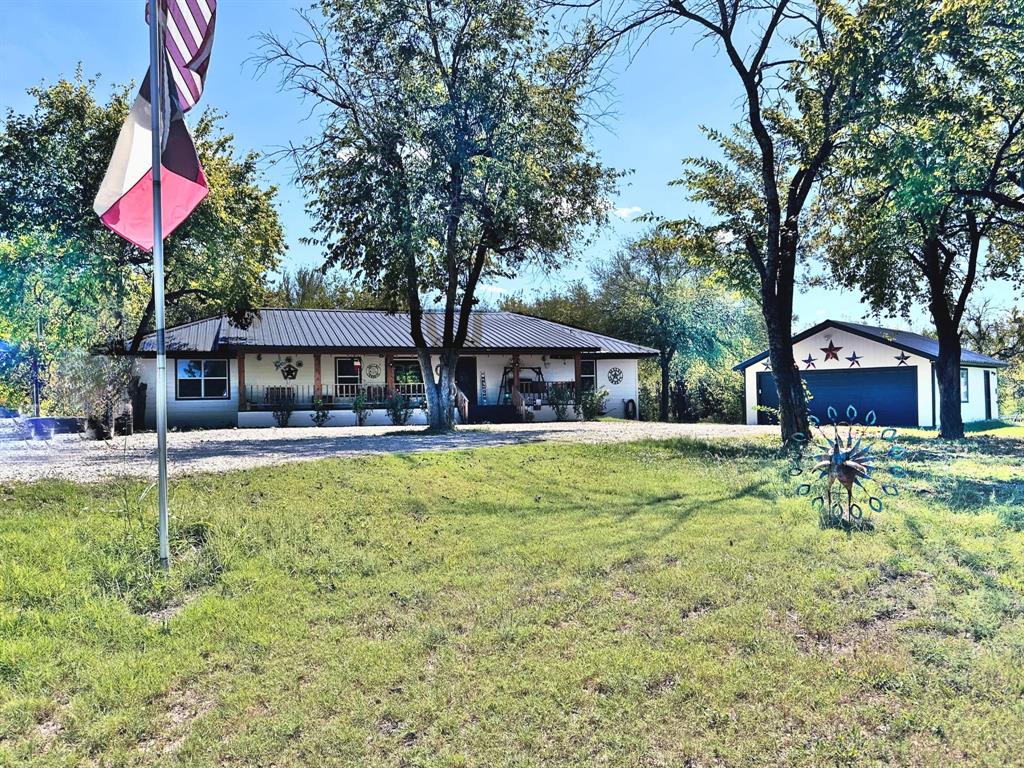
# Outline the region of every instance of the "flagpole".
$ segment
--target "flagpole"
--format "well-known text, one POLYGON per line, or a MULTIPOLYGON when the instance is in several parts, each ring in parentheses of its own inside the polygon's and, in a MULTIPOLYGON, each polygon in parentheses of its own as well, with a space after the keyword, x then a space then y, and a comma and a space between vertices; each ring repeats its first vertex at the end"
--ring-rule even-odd
POLYGON ((167 452, 167 377, 166 362, 164 260, 162 230, 161 180, 162 132, 160 122, 162 99, 160 91, 163 59, 161 52, 162 15, 159 0, 149 0, 150 34, 150 100, 152 143, 152 180, 153 202, 153 282, 156 346, 156 409, 159 519, 159 556, 161 568, 168 570, 170 563, 168 525, 167 452))

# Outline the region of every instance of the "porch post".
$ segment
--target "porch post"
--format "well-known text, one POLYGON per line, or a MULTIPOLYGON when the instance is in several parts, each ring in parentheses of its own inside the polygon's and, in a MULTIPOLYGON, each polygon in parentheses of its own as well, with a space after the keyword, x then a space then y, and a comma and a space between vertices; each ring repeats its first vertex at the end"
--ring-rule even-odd
POLYGON ((520 358, 518 353, 514 353, 512 356, 513 370, 513 385, 516 390, 519 390, 520 386, 520 358))
POLYGON ((237 354, 238 396, 238 407, 239 411, 243 411, 247 410, 247 394, 245 376, 245 354, 244 350, 240 350, 237 354))
POLYGON ((574 381, 575 385, 574 390, 574 401, 579 398, 582 388, 582 356, 580 352, 576 352, 574 355, 574 381))
POLYGON ((391 353, 385 353, 385 381, 386 395, 389 395, 395 391, 395 376, 393 362, 393 357, 391 353))
POLYGON ((322 396, 322 378, 321 355, 318 353, 314 353, 314 387, 313 400, 322 396))

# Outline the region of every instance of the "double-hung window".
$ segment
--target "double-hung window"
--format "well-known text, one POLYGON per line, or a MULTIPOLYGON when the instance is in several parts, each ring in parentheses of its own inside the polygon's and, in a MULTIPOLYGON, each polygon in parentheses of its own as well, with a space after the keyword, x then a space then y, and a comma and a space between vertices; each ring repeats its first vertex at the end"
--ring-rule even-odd
POLYGON ((228 371, 228 364, 226 360, 190 360, 178 359, 176 373, 177 399, 225 399, 229 397, 228 371))
POLYGON ((596 360, 590 359, 582 359, 580 367, 580 383, 582 391, 591 391, 597 389, 596 360))
POLYGON ((969 402, 969 373, 968 369, 962 368, 960 371, 960 399, 962 403, 969 402))

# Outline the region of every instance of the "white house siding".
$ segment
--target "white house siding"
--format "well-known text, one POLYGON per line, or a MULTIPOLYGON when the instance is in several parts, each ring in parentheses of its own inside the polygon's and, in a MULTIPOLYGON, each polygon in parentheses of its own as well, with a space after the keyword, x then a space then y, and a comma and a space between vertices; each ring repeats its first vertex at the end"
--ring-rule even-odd
MULTIPOLYGON (((961 368, 968 374, 968 401, 961 404, 962 417, 965 423, 985 420, 985 371, 991 371, 989 379, 991 390, 992 419, 998 418, 998 405, 997 376, 996 369, 989 369, 978 367, 969 366, 961 368)), ((936 382, 935 389, 936 405, 938 402, 938 391, 936 382)))
MULTIPOLYGON (((177 359, 169 357, 167 363, 167 384, 168 426, 172 429, 213 428, 233 427, 237 425, 238 403, 238 390, 237 365, 235 360, 228 358, 229 398, 213 400, 179 400, 176 396, 176 373, 177 359)), ((155 428, 156 378, 156 359, 140 359, 139 364, 140 380, 147 385, 145 422, 148 429, 155 428)))
MULTIPOLYGON (((238 360, 232 356, 228 361, 230 397, 218 400, 180 400, 176 398, 175 374, 177 358, 168 358, 168 419, 171 429, 274 426, 272 413, 265 411, 239 411, 238 360)), ((245 386, 314 386, 315 364, 313 352, 279 353, 245 354, 245 386), (295 379, 285 381, 275 363, 289 356, 298 369, 295 379)), ((608 391, 607 415, 624 417, 626 400, 638 401, 638 360, 614 358, 596 360, 597 385, 608 391), (609 373, 616 368, 623 372, 618 384, 609 381, 609 373)), ((477 399, 480 404, 496 405, 504 369, 513 365, 510 355, 477 355, 477 399)), ((525 379, 534 375, 528 368, 539 368, 547 382, 572 382, 575 378, 575 362, 572 356, 520 355, 521 377, 525 379)), ((146 413, 147 429, 155 426, 155 359, 142 359, 139 363, 141 381, 147 384, 146 413)), ((384 354, 358 354, 362 359, 363 383, 385 383, 384 354), (369 375, 372 363, 380 367, 376 377, 369 375)), ((321 356, 321 382, 326 385, 334 383, 335 357, 353 357, 324 352, 321 356)), ((333 411, 331 426, 354 425, 355 418, 351 411, 333 411)), ((372 411, 367 422, 373 425, 390 424, 384 409, 372 411)), ((306 426, 310 423, 310 411, 294 411, 290 424, 306 426)), ((540 421, 555 420, 554 411, 548 405, 534 412, 534 419, 540 421)), ((425 416, 420 410, 415 410, 410 423, 426 423, 425 416)))
MULTIPOLYGON (((826 328, 794 345, 794 357, 801 371, 807 369, 803 361, 810 353, 815 359, 816 370, 831 370, 850 369, 851 363, 846 358, 853 352, 858 353, 861 368, 897 367, 896 356, 903 354, 901 350, 842 329, 826 328), (825 361, 822 348, 828 346, 830 340, 841 349, 838 360, 825 361)), ((932 360, 906 351, 907 357, 906 365, 916 368, 918 415, 918 424, 923 427, 938 427, 937 386, 934 380, 932 360)), ((963 416, 965 423, 985 419, 984 383, 984 368, 969 367, 969 402, 963 404, 963 416)), ((761 360, 745 368, 745 401, 746 423, 757 424, 757 373, 766 371, 761 360)), ((996 394, 993 390, 992 400, 993 418, 998 411, 996 394)))

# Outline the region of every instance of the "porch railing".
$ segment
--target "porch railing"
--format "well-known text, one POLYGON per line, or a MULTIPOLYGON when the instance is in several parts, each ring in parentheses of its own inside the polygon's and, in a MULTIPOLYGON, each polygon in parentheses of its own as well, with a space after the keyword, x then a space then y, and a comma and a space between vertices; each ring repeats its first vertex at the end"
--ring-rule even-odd
POLYGON ((576 391, 576 386, 575 382, 520 380, 518 390, 525 405, 531 406, 537 404, 546 405, 550 403, 550 394, 556 390, 568 391, 570 404, 575 401, 576 391))
POLYGON ((319 399, 328 410, 350 410, 357 396, 363 393, 369 406, 381 408, 391 393, 407 395, 417 407, 425 397, 425 389, 423 383, 396 383, 390 390, 385 384, 324 384, 319 387, 312 385, 246 385, 246 407, 250 410, 270 410, 286 405, 296 410, 312 410, 319 399))

